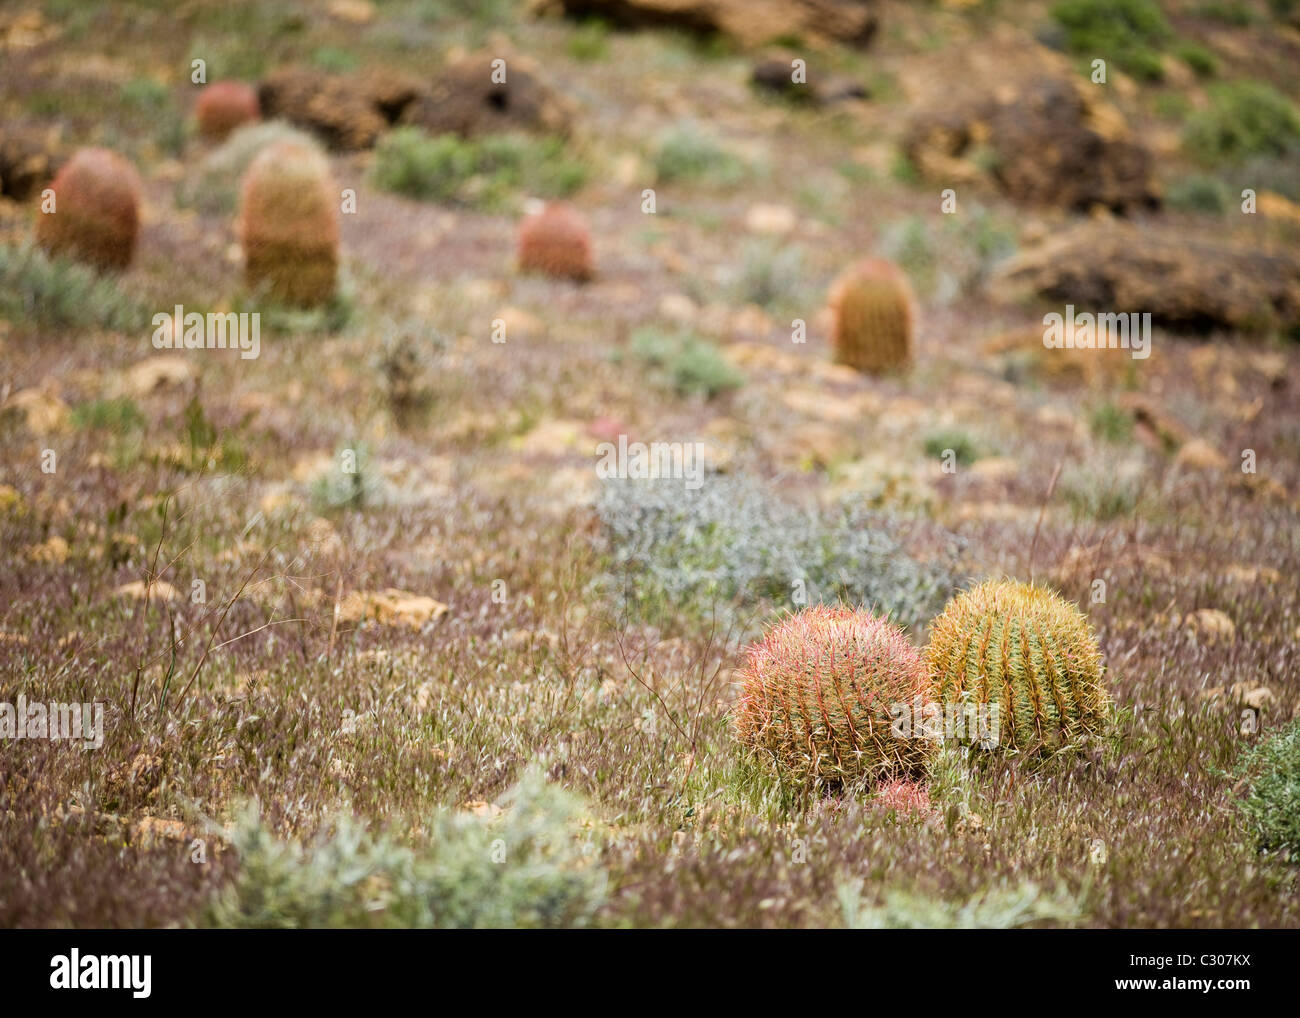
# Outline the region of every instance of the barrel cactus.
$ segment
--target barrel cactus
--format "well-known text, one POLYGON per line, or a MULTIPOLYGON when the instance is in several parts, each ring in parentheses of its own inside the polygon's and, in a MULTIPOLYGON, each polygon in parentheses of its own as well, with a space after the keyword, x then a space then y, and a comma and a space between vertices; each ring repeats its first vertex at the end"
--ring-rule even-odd
POLYGON ((525 272, 538 272, 553 276, 583 281, 593 276, 591 237, 588 228, 583 218, 573 206, 564 202, 550 202, 540 211, 525 218, 520 227, 518 250, 519 268, 525 272))
POLYGON ((195 113, 200 133, 206 138, 215 141, 222 141, 236 128, 259 119, 260 113, 258 97, 254 88, 246 83, 235 81, 219 81, 206 86, 199 96, 195 113))
POLYGON ((913 322, 911 292, 903 272, 891 263, 880 258, 867 258, 850 267, 834 284, 830 297, 833 325, 832 336, 836 359, 841 363, 863 372, 876 373, 898 369, 906 365, 911 357, 913 322))
POLYGON ((337 196, 324 155, 314 146, 295 141, 281 141, 267 147, 252 161, 241 187, 239 230, 245 257, 245 279, 250 288, 287 304, 308 307, 326 303, 334 295, 339 257, 339 229, 337 196))
POLYGON ((141 184, 135 168, 122 156, 105 148, 87 148, 77 151, 49 185, 54 192, 52 205, 38 216, 36 232, 38 242, 51 254, 68 256, 103 270, 125 269, 133 257, 138 233, 141 184))
POLYGON ((739 674, 742 689, 734 721, 738 740, 759 752, 781 775, 806 784, 842 785, 859 781, 871 783, 921 774, 937 743, 918 732, 896 735, 893 723, 901 708, 932 700, 929 679, 920 655, 897 626, 865 610, 836 605, 816 605, 782 619, 751 647, 739 674))
POLYGON ((1109 706, 1098 642, 1089 622, 1076 606, 1048 589, 1023 582, 996 580, 982 583, 954 597, 932 624, 924 658, 941 701, 949 707, 997 708, 997 745, 1029 752, 1058 747, 1079 737, 1103 730, 1109 706))

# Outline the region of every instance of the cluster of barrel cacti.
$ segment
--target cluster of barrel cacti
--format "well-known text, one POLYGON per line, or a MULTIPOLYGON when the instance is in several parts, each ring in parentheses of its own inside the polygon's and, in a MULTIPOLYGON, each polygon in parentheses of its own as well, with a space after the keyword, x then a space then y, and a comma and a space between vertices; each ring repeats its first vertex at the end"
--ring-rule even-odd
POLYGON ((867 258, 851 266, 834 283, 830 296, 833 350, 837 361, 862 372, 879 373, 904 368, 911 359, 913 322, 912 297, 906 278, 897 266, 881 258, 867 258))
POLYGON ((782 619, 751 649, 739 673, 740 695, 734 717, 735 735, 784 777, 797 783, 832 786, 864 781, 868 784, 913 776, 922 770, 943 739, 954 734, 975 742, 974 730, 956 719, 977 714, 992 715, 997 738, 987 748, 1036 755, 1104 731, 1110 706, 1096 634, 1078 608, 1046 588, 1008 580, 985 582, 955 596, 932 624, 925 654, 918 653, 899 628, 861 608, 814 606, 782 619), (928 725, 914 714, 918 708, 943 720, 941 725, 928 725), (910 716, 906 727, 896 724, 902 714, 910 716))

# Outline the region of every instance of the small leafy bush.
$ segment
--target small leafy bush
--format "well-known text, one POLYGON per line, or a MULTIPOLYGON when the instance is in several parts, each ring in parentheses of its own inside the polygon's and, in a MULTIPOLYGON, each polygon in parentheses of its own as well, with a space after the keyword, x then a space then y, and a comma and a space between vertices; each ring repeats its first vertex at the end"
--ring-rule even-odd
POLYGON ((838 892, 845 926, 852 929, 1013 929, 1043 923, 1055 926, 1079 921, 1083 916, 1083 906, 1079 898, 1064 889, 1047 890, 1027 881, 1014 886, 991 886, 962 901, 951 901, 923 895, 909 889, 886 890, 879 905, 865 905, 861 896, 861 886, 842 884, 838 892))
POLYGON ((1229 201, 1227 191, 1222 182, 1212 177, 1199 174, 1192 174, 1175 182, 1168 188, 1165 201, 1172 208, 1188 211, 1221 215, 1227 210, 1229 201))
POLYGON ((1294 720, 1265 742, 1248 752, 1239 768, 1240 775, 1248 780, 1247 794, 1241 802, 1241 809, 1258 849, 1269 851, 1287 851, 1293 859, 1300 859, 1300 720, 1294 720))
POLYGON ((686 123, 674 127, 662 136, 654 156, 654 165, 658 180, 664 183, 679 181, 698 181, 721 185, 737 183, 745 177, 748 169, 743 161, 728 151, 697 124, 686 123))
POLYGON ((957 583, 946 565, 919 563, 890 535, 892 521, 852 503, 829 510, 806 509, 779 498, 756 480, 744 475, 710 475, 699 490, 683 493, 680 482, 627 480, 607 482, 596 508, 604 526, 611 567, 606 581, 634 616, 654 622, 686 614, 703 620, 715 616, 724 622, 743 621, 741 614, 794 606, 796 593, 803 593, 808 604, 841 602, 867 606, 905 626, 916 628, 935 615, 957 583))
POLYGON ((49 328, 102 328, 122 332, 145 328, 148 317, 143 305, 121 290, 113 278, 100 275, 90 268, 61 257, 51 257, 35 246, 25 245, 0 245, 0 316, 15 322, 30 321, 49 328))
POLYGON ((1300 145, 1300 115, 1290 100, 1264 82, 1242 81, 1212 86, 1210 90, 1211 106, 1189 117, 1184 136, 1184 145, 1195 158, 1206 164, 1238 163, 1252 156, 1286 155, 1300 145))
POLYGON ((744 376, 726 359, 712 342, 691 334, 667 334, 654 329, 640 329, 633 333, 630 350, 633 360, 650 369, 651 377, 663 387, 670 388, 681 397, 703 396, 706 400, 744 385, 744 376))
POLYGON ((538 770, 528 771, 506 799, 507 809, 495 822, 462 813, 443 813, 430 823, 430 837, 413 845, 386 832, 373 832, 351 817, 341 818, 308 845, 277 840, 251 810, 244 815, 232 835, 240 866, 234 880, 215 893, 201 918, 202 926, 242 928, 547 928, 585 926, 592 922, 606 895, 606 872, 578 840, 582 804, 562 788, 549 784, 538 770))
POLYGON ((950 448, 953 452, 957 463, 963 466, 969 465, 980 457, 980 448, 966 432, 957 430, 935 431, 926 436, 924 442, 924 449, 927 456, 941 460, 950 448))
POLYGON ((320 148, 312 136, 281 121, 273 120, 244 125, 235 129, 224 142, 205 157, 194 172, 187 177, 178 188, 177 199, 179 204, 212 214, 230 214, 236 209, 240 182, 248 168, 261 152, 274 144, 287 141, 311 148, 320 148))
POLYGON ((1171 38, 1173 33, 1158 4, 1151 0, 1062 0, 1052 7, 1051 16, 1064 29, 1066 46, 1072 52, 1093 58, 1098 57, 1110 60, 1135 77, 1151 80, 1159 80, 1163 73, 1158 52, 1171 38))
POLYGON ((504 209, 513 193, 523 190, 545 197, 565 197, 579 189, 586 180, 586 168, 566 154, 563 141, 552 137, 538 139, 519 135, 500 135, 465 140, 454 135, 429 136, 418 128, 401 127, 384 136, 377 147, 373 175, 377 187, 415 198, 486 210, 504 209))

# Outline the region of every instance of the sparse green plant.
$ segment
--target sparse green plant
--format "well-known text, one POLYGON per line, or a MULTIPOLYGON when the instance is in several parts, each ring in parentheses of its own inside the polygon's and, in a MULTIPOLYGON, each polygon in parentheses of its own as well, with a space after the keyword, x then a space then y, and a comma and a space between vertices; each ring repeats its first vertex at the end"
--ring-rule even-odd
POLYGON ((804 259, 802 249, 783 243, 768 241, 750 241, 743 247, 741 268, 734 293, 738 302, 756 304, 763 307, 777 306, 793 301, 803 290, 804 259))
POLYGON ((1300 860, 1300 720, 1293 720, 1244 755, 1238 767, 1238 775, 1246 784, 1245 796, 1240 800, 1240 808, 1256 845, 1260 850, 1285 852, 1291 860, 1300 860))
POLYGON ((632 359, 650 370, 657 383, 684 397, 700 396, 709 399, 744 385, 744 376, 721 353, 712 342, 690 333, 668 333, 644 326, 632 334, 629 350, 632 359))
POLYGON ((149 318, 142 303, 122 289, 114 278, 100 275, 90 268, 62 257, 52 257, 32 244, 18 246, 0 245, 0 316, 16 323, 33 322, 46 328, 84 328, 99 327, 121 332, 142 328, 149 318))
POLYGON ((1093 435, 1107 442, 1125 444, 1131 440, 1134 432, 1134 422, 1132 414, 1125 411, 1112 402, 1107 401, 1099 404, 1093 408, 1089 419, 1090 429, 1093 435))
POLYGON ((950 450, 959 465, 966 466, 976 461, 980 455, 979 447, 969 434, 960 430, 943 430, 929 433, 924 440, 924 448, 926 455, 936 459, 943 459, 950 450))
POLYGON ((1164 76, 1159 52, 1172 38, 1173 32, 1160 7, 1154 0, 1061 0, 1051 7, 1051 16, 1064 29, 1067 48, 1072 52, 1091 58, 1099 57, 1114 61, 1120 68, 1137 77, 1156 81, 1164 76))
POLYGON ((551 137, 535 138, 518 135, 497 135, 476 139, 463 139, 453 135, 430 137, 415 127, 400 127, 386 134, 377 145, 373 173, 374 181, 380 188, 423 200, 444 202, 485 210, 502 210, 516 193, 523 190, 543 197, 558 198, 574 194, 586 181, 586 168, 567 154, 563 140, 551 137))
POLYGON ((1236 81, 1210 87, 1210 107, 1193 114, 1187 121, 1184 137, 1185 148, 1197 159, 1206 164, 1239 163, 1252 156, 1284 155, 1300 145, 1300 115, 1290 100, 1267 84, 1256 81, 1236 81))
POLYGON ((1169 207, 1182 210, 1210 214, 1221 215, 1228 209, 1229 199, 1226 187, 1219 179, 1202 174, 1191 174, 1172 183, 1167 190, 1165 201, 1169 207))
POLYGON ((673 127, 659 139, 653 162, 659 182, 697 181, 721 186, 738 183, 748 172, 746 164, 697 123, 687 122, 673 127))
POLYGON ((864 902, 861 883, 841 883, 838 893, 845 926, 851 929, 1014 929, 1038 925, 1069 926, 1085 918, 1083 905, 1079 897, 1062 888, 1048 890, 1029 880, 1013 886, 993 885, 963 899, 955 900, 923 894, 911 889, 886 889, 879 904, 869 905, 864 902))
POLYGON ((443 811, 430 822, 428 834, 415 843, 388 831, 373 831, 352 817, 340 817, 308 844, 278 840, 251 807, 243 814, 231 838, 239 863, 234 879, 215 893, 202 916, 201 925, 232 928, 553 928, 592 925, 606 894, 607 876, 579 824, 585 807, 575 796, 548 782, 537 768, 529 770, 504 800, 504 813, 494 821, 470 814, 443 811))

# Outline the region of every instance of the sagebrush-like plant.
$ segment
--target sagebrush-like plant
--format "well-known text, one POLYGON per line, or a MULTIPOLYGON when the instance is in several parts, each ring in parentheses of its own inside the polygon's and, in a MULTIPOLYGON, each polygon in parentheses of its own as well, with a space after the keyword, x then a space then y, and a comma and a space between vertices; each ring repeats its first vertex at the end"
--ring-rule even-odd
POLYGON ((196 105, 195 115, 200 133, 206 138, 221 142, 237 128, 260 118, 260 107, 256 90, 246 83, 237 81, 217 81, 203 88, 196 105))
POLYGON ((550 202, 539 212, 525 218, 519 229, 518 256, 520 270, 526 272, 539 272, 552 276, 584 281, 593 277, 591 237, 586 222, 573 206, 565 202, 550 202))
POLYGON ((893 370, 905 366, 911 359, 913 321, 911 292, 904 275, 894 264, 882 259, 870 258, 858 262, 841 275, 832 288, 830 303, 832 314, 832 338, 836 360, 860 371, 873 373, 893 370))
POLYGON ((1300 859, 1300 720, 1294 720, 1260 745, 1253 748, 1245 755, 1239 768, 1239 775, 1247 781, 1247 792, 1241 803, 1241 808, 1258 848, 1267 851, 1287 851, 1293 861, 1300 859))
POLYGON ((286 304, 309 307, 326 303, 335 293, 339 253, 339 231, 337 197, 326 160, 316 148, 291 141, 282 141, 269 146, 256 157, 245 176, 241 193, 240 232, 244 250, 246 283, 255 291, 261 291, 286 304))
POLYGON ((65 255, 103 270, 125 269, 133 257, 138 233, 141 184, 136 170, 123 156, 104 148, 80 149, 57 174, 50 186, 54 193, 53 210, 42 212, 37 221, 36 236, 40 245, 52 255, 65 255))
POLYGON ((1086 617, 1074 605, 1046 588, 1010 580, 993 580, 958 594, 932 624, 925 657, 932 681, 943 704, 997 705, 998 745, 1028 752, 1060 746, 1084 735, 1102 731, 1110 704, 1103 680, 1103 666, 1096 636, 1086 617))
POLYGON ((245 813, 231 835, 240 863, 234 879, 217 890, 200 920, 204 926, 243 928, 550 928, 583 926, 592 923, 606 896, 607 876, 581 826, 584 804, 569 792, 547 782, 538 769, 527 771, 503 803, 506 809, 496 822, 471 814, 444 812, 429 823, 429 836, 412 841, 387 832, 374 832, 350 817, 342 817, 308 845, 278 840, 251 810, 245 813))
POLYGON ((741 693, 734 720, 737 737, 769 761, 779 774, 803 783, 839 785, 860 780, 871 782, 920 773, 936 745, 932 739, 895 736, 892 723, 898 706, 931 701, 929 679, 921 657, 898 626, 865 610, 839 605, 816 605, 782 619, 751 647, 740 671, 741 693))

